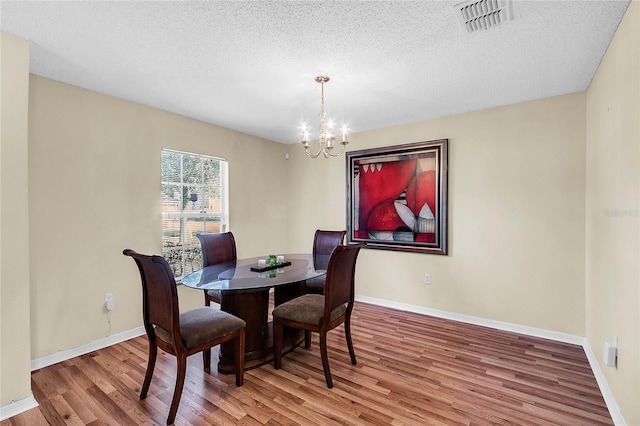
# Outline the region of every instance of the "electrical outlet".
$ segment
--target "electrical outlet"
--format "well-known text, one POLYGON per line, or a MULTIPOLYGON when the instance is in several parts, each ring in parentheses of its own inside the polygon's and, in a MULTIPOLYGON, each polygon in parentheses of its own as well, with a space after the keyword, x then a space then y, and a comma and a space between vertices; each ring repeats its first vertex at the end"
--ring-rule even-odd
POLYGON ((618 338, 614 334, 612 343, 605 342, 604 347, 604 362, 606 366, 611 367, 617 367, 618 347, 618 338))
POLYGON ((110 311, 114 309, 114 298, 112 293, 108 293, 104 295, 104 305, 107 310, 110 311))
POLYGON ((424 283, 428 285, 430 285, 432 281, 431 274, 427 274, 429 273, 425 274, 424 283))

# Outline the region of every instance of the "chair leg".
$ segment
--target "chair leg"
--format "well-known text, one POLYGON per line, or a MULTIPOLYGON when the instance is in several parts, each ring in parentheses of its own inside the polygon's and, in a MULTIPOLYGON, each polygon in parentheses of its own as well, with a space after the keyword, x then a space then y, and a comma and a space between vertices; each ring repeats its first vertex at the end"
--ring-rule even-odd
POLYGON ((153 374, 157 356, 157 347, 153 341, 149 340, 148 343, 149 346, 148 351, 148 362, 144 380, 140 395, 140 399, 144 399, 146 398, 153 374))
POLYGON ((186 357, 184 354, 176 356, 177 362, 177 372, 176 383, 167 421, 167 425, 173 424, 176 416, 185 380, 186 372, 186 357))
POLYGON ((234 357, 234 365, 236 373, 236 386, 242 386, 244 382, 244 372, 245 350, 245 329, 243 328, 239 330, 235 339, 235 343, 234 348, 235 352, 234 357))
POLYGON ((353 345, 351 336, 350 323, 350 316, 347 316, 347 317, 344 324, 344 328, 346 340, 351 360, 352 365, 356 365, 356 358, 353 345))
POLYGON ((280 321, 276 318, 274 318, 273 323, 273 328, 274 344, 273 348, 274 352, 274 365, 275 369, 281 369, 281 361, 283 338, 283 327, 280 321))
POLYGON ((307 330, 305 330, 305 336, 304 347, 305 349, 309 349, 311 346, 311 331, 307 330))
POLYGON ((211 357, 211 349, 209 348, 210 349, 203 350, 203 359, 204 369, 205 371, 210 373, 211 357))
POLYGON ((327 343, 326 339, 327 335, 327 330, 320 330, 320 348, 323 367, 326 382, 328 388, 333 388, 333 383, 330 370, 329 365, 327 350, 327 343))

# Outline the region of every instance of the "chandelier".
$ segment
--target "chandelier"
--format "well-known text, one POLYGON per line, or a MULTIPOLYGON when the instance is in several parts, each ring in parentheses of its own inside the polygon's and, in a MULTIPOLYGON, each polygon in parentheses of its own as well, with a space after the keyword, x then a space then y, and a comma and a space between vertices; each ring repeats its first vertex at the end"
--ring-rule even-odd
POLYGON ((327 119, 324 107, 324 84, 331 79, 326 76, 318 76, 314 80, 321 84, 321 100, 319 136, 318 140, 319 146, 316 152, 312 151, 309 141, 309 130, 305 122, 302 125, 302 138, 301 142, 307 155, 312 158, 316 158, 321 154, 326 158, 339 156, 343 153, 348 142, 347 137, 347 129, 345 124, 342 128, 342 138, 339 151, 334 151, 336 144, 336 139, 333 133, 333 120, 327 119))

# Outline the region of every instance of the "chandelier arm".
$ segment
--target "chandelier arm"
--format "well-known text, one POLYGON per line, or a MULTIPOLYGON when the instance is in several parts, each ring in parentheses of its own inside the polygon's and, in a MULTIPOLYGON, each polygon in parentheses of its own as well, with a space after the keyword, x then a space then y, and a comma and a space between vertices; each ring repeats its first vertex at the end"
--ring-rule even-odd
POLYGON ((336 157, 342 155, 344 152, 344 144, 341 144, 342 146, 339 152, 335 152, 331 150, 332 151, 327 151, 328 156, 327 155, 326 158, 329 156, 334 157, 336 157))
POLYGON ((307 156, 313 159, 317 158, 323 151, 322 147, 314 154, 312 154, 309 148, 310 147, 305 147, 305 152, 307 156))

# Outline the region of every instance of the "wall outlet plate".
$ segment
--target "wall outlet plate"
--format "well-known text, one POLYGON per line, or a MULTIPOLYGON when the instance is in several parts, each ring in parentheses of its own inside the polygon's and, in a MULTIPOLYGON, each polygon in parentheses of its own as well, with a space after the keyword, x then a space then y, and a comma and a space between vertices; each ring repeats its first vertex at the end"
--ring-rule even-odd
POLYGON ((616 367, 617 361, 617 347, 608 343, 609 342, 605 342, 604 349, 604 362, 606 366, 611 367, 616 367))
POLYGON ((104 295, 104 304, 105 308, 109 311, 113 310, 114 306, 114 298, 112 293, 108 293, 104 295))

